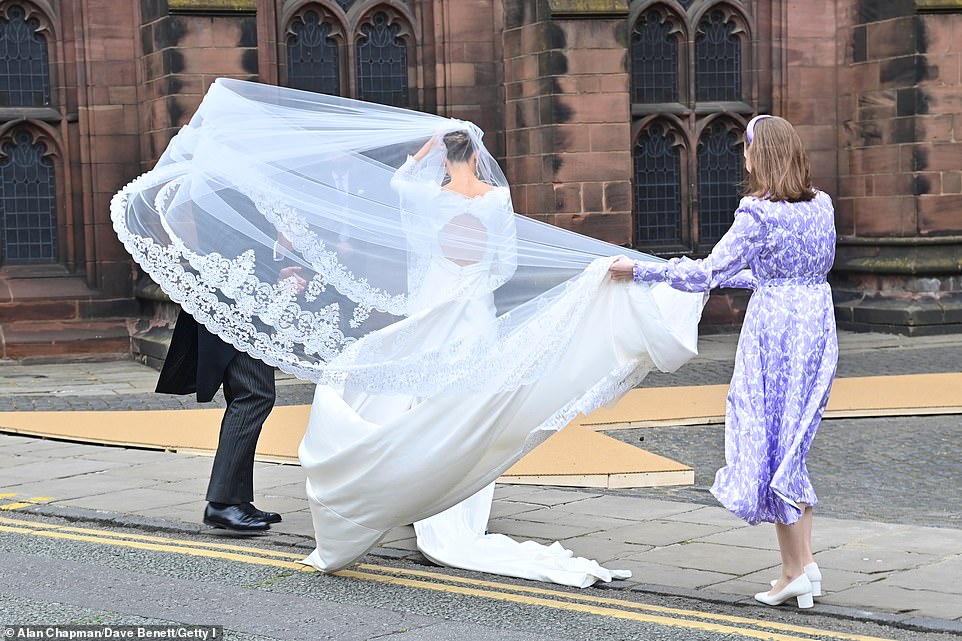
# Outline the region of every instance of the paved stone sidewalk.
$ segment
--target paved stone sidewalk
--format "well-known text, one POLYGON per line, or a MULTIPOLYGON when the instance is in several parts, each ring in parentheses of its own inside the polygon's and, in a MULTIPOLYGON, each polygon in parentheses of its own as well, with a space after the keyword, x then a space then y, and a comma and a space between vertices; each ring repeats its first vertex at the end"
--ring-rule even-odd
MULTIPOLYGON (((178 396, 154 393, 159 373, 150 367, 133 361, 85 362, 46 364, 22 364, 0 360, 0 411, 43 411, 201 409, 225 405, 222 391, 218 391, 212 403, 197 403, 192 395, 178 396)), ((292 405, 309 404, 313 397, 314 386, 283 373, 277 372, 277 405, 292 405)))
MULTIPOLYGON (((750 602, 750 595, 765 588, 767 581, 776 576, 780 558, 771 526, 750 527, 718 506, 658 499, 654 489, 646 497, 624 492, 501 485, 497 489, 489 531, 546 543, 557 539, 579 555, 594 558, 613 568, 632 570, 632 579, 613 583, 610 588, 651 590, 725 602, 750 602)), ((90 521, 102 521, 190 533, 204 528, 199 523, 211 461, 211 457, 60 442, 0 434, 0 492, 11 502, 49 496, 35 506, 20 509, 90 521)), ((824 612, 867 618, 878 617, 912 626, 962 632, 962 529, 832 518, 817 518, 814 540, 827 594, 818 607, 824 612)), ((281 511, 285 520, 257 542, 302 546, 306 554, 313 546, 313 531, 304 492, 304 476, 298 466, 258 463, 254 474, 259 508, 281 511)), ((413 527, 395 528, 374 552, 375 556, 402 557, 425 562, 416 550, 413 527)))

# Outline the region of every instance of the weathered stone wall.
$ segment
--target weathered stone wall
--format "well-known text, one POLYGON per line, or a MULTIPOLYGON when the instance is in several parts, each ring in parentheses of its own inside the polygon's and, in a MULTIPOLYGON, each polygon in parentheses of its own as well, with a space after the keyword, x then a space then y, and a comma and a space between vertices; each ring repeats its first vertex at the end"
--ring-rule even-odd
MULTIPOLYGON (((794 122, 810 150, 816 183, 836 199, 839 246, 833 280, 840 322, 846 327, 915 333, 962 330, 962 43, 962 0, 751 0, 757 42, 765 42, 751 63, 757 80, 758 105, 794 122)), ((418 108, 475 121, 487 132, 486 142, 505 166, 518 212, 618 244, 632 244, 631 123, 627 53, 630 0, 384 0, 413 16, 416 40, 418 108)), ((123 184, 152 166, 178 128, 189 119, 210 83, 219 75, 278 83, 280 16, 303 4, 292 0, 80 0, 76 2, 36 0, 53 19, 52 63, 59 114, 38 119, 58 141, 58 200, 63 209, 63 263, 72 278, 108 298, 131 295, 131 261, 113 234, 108 215, 109 199, 123 184)), ((739 319, 745 296, 715 296, 704 318, 714 325, 739 319)), ((377 2, 357 0, 353 11, 369 11, 377 2)))
MULTIPOLYGON (((259 67, 258 44, 258 28, 254 0, 140 0, 139 45, 140 91, 140 171, 152 168, 171 139, 192 116, 210 85, 217 77, 232 77, 247 80, 257 80, 259 67)), ((141 318, 132 332, 132 349, 135 357, 157 367, 162 363, 178 309, 145 274, 137 274, 134 292, 142 308, 141 318)))
POLYGON ((77 153, 73 155, 68 188, 81 207, 81 233, 76 236, 78 253, 84 256, 83 268, 88 285, 106 295, 129 296, 131 290, 129 257, 114 233, 109 217, 109 203, 115 192, 138 173, 140 122, 138 116, 138 82, 136 45, 134 37, 138 11, 134 3, 118 3, 107 0, 87 0, 82 7, 74 6, 69 13, 71 28, 64 49, 81 58, 75 61, 80 71, 76 90, 78 123, 76 142, 77 153))
POLYGON ((506 167, 517 210, 535 218, 619 244, 631 243, 630 126, 627 61, 627 3, 608 0, 591 1, 505 0, 504 50, 506 167))
MULTIPOLYGON (((838 149, 838 113, 839 67, 843 62, 844 53, 836 42, 837 20, 836 12, 842 3, 831 0, 806 0, 806 2, 778 2, 784 9, 775 19, 784 22, 779 25, 780 45, 780 59, 784 67, 784 84, 777 88, 781 115, 793 123, 806 146, 812 164, 813 180, 817 186, 836 198, 839 194, 838 149)), ((757 73, 770 76, 778 70, 760 68, 757 73)))
POLYGON ((493 154, 503 155, 504 99, 501 30, 502 15, 496 2, 488 0, 465 0, 460 2, 434 1, 423 3, 419 14, 422 24, 422 40, 419 44, 419 55, 424 67, 422 81, 422 108, 448 116, 473 121, 486 132, 485 142, 493 154))
POLYGON ((187 122, 199 104, 208 87, 217 77, 224 76, 248 80, 258 80, 258 48, 257 25, 253 2, 228 2, 220 9, 209 1, 193 2, 182 0, 140 0, 141 81, 142 162, 145 170, 153 165, 177 130, 187 122))
POLYGON ((910 0, 881 1, 865 0, 848 5, 839 24, 840 41, 849 43, 839 67, 839 111, 845 125, 840 134, 839 146, 841 194, 838 203, 839 246, 834 275, 839 319, 844 327, 918 334, 962 330, 962 176, 959 171, 962 148, 958 129, 962 115, 960 69, 962 2, 910 0), (947 10, 930 14, 932 7, 947 10))

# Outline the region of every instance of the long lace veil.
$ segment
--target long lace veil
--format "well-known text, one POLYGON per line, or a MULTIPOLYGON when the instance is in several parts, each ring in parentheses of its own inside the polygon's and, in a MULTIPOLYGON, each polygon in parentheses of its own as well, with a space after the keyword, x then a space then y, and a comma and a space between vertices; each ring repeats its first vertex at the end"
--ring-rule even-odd
POLYGON ((550 371, 585 303, 564 298, 574 281, 608 266, 601 258, 625 253, 639 260, 660 260, 514 214, 503 172, 482 143, 480 130, 470 123, 412 111, 244 81, 220 79, 213 84, 190 122, 174 137, 154 169, 125 186, 111 201, 113 228, 138 264, 184 309, 226 342, 299 378, 367 392, 397 392, 422 397, 449 392, 497 391, 516 388, 550 371), (418 162, 407 161, 428 140, 459 129, 468 132, 477 154, 477 176, 494 189, 479 198, 494 201, 472 217, 459 216, 480 203, 445 190, 444 147, 440 144, 418 162), (434 330, 439 314, 450 316, 450 305, 484 296, 493 297, 497 318, 491 327, 444 344, 418 339, 434 330), (430 265, 448 260, 464 272, 475 265, 485 274, 472 280, 471 290, 424 298, 422 291, 430 265), (307 282, 301 292, 292 272, 307 282))

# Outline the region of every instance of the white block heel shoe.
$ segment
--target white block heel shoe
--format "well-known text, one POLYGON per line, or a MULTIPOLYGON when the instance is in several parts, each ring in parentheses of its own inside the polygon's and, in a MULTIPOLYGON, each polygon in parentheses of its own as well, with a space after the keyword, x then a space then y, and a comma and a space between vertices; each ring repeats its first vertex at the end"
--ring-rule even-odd
POLYGON ((783 589, 779 592, 772 595, 766 592, 757 593, 754 597, 758 602, 773 606, 782 604, 792 598, 796 598, 799 609, 812 608, 814 604, 813 599, 811 582, 806 574, 802 574, 791 582, 783 589))
POLYGON ((814 562, 805 566, 804 569, 806 575, 809 579, 812 585, 812 597, 818 597, 822 596, 822 591, 821 586, 822 580, 822 576, 817 564, 814 562))
MULTIPOLYGON (((812 585, 812 597, 819 597, 823 595, 821 587, 822 580, 822 576, 816 562, 814 562, 805 566, 803 569, 806 575, 809 579, 812 585)), ((772 580, 769 585, 774 586, 777 582, 777 580, 772 580)))

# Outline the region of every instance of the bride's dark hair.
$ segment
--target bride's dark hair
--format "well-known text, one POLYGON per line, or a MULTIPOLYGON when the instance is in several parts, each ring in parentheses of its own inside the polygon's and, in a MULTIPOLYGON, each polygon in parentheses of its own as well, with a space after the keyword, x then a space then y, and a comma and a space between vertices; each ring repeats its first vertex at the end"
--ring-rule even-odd
POLYGON ((469 134, 465 131, 455 131, 447 133, 443 137, 443 141, 446 151, 446 159, 452 163, 464 163, 469 161, 475 150, 469 134))

